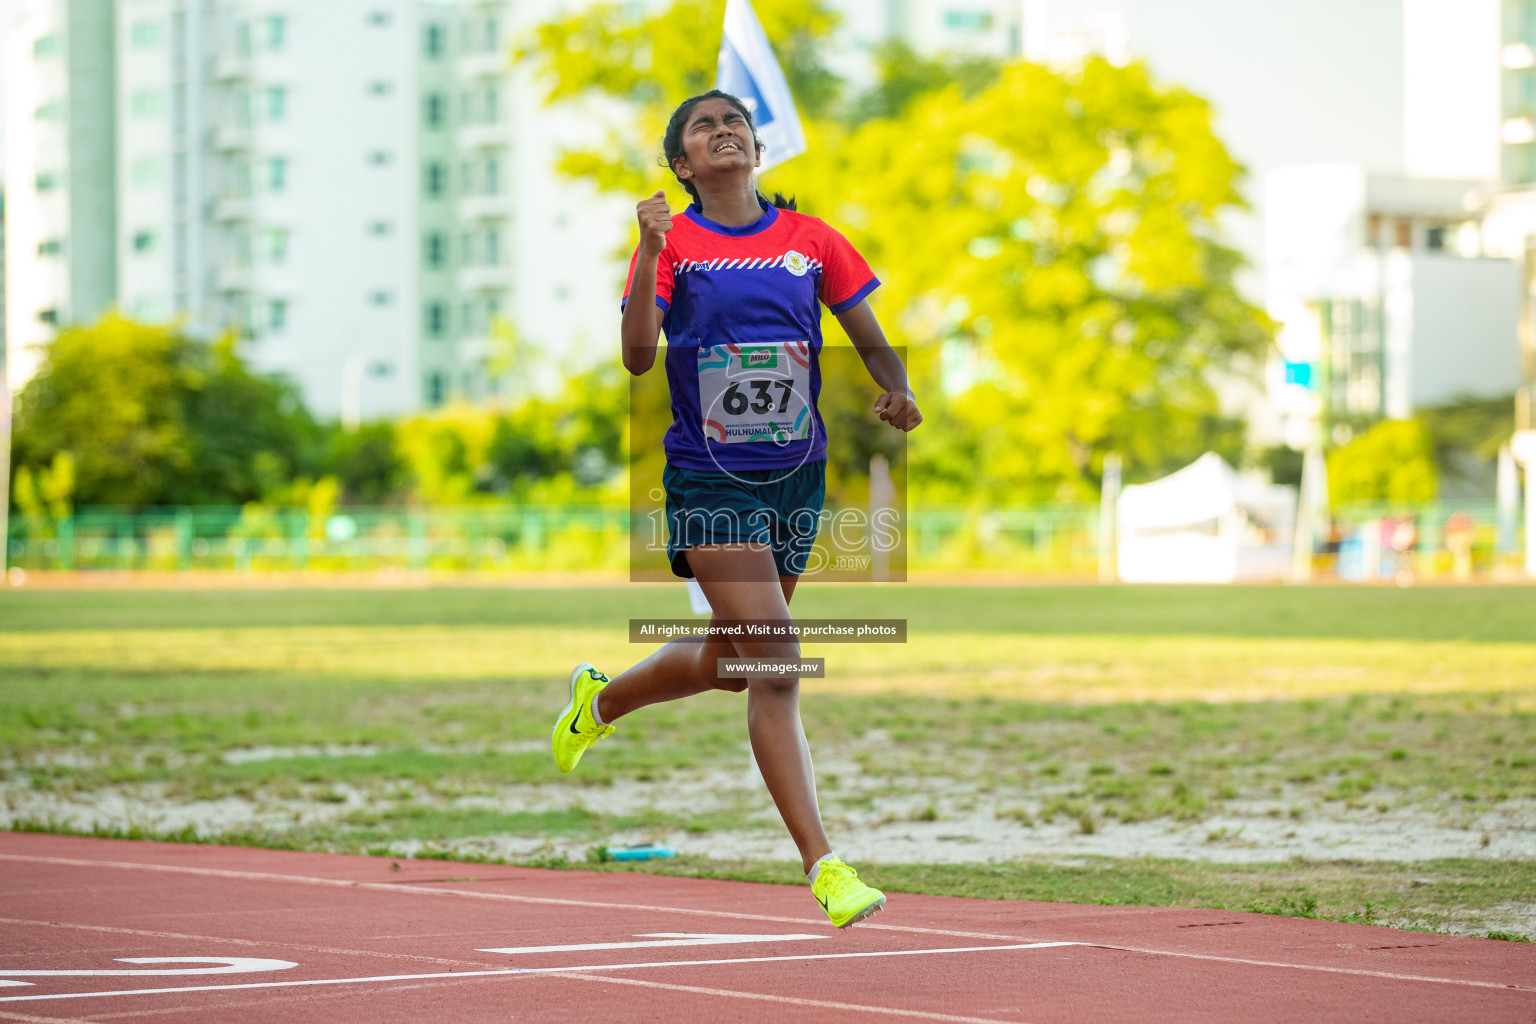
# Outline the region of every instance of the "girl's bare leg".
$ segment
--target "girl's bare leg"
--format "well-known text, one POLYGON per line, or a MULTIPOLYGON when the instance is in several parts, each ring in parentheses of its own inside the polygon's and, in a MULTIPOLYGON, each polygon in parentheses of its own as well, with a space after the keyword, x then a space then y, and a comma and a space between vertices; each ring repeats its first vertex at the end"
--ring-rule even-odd
MULTIPOLYGON (((609 723, 641 707, 683 698, 713 689, 741 692, 748 688, 745 679, 717 679, 716 666, 718 659, 736 657, 736 649, 730 641, 712 640, 702 642, 677 640, 667 643, 642 661, 616 676, 598 697, 598 712, 604 722, 609 723)), ((782 576, 778 578, 786 604, 793 592, 798 577, 782 576)), ((711 621, 727 617, 716 612, 711 621)))
MULTIPOLYGON (((798 709, 798 676, 747 679, 749 735, 754 755, 770 794, 802 856, 804 871, 831 850, 819 814, 812 762, 798 709)), ((787 594, 793 588, 781 586, 770 549, 765 545, 713 545, 688 548, 689 562, 717 617, 726 620, 763 620, 790 623, 787 594)), ((745 658, 798 658, 801 652, 797 640, 733 640, 734 656, 745 658)))

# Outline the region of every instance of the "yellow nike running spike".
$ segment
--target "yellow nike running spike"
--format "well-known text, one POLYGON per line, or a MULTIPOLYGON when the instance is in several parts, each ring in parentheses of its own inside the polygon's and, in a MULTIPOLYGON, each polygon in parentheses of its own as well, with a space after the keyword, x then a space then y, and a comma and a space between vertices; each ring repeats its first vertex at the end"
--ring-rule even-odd
POLYGON ((822 861, 812 888, 812 893, 835 927, 845 928, 879 911, 886 902, 884 894, 859 880, 854 869, 836 857, 828 857, 822 861))
POLYGON ((570 700, 555 723, 552 732, 552 747, 557 768, 564 774, 574 769, 587 749, 599 739, 614 733, 615 727, 611 725, 599 726, 592 717, 591 706, 594 695, 607 686, 610 679, 587 662, 582 662, 570 674, 570 700))

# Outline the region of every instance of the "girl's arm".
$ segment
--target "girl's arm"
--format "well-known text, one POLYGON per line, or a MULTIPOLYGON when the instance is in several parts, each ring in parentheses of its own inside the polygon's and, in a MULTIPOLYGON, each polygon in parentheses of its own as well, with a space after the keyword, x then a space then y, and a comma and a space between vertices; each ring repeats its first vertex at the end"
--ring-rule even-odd
POLYGON ((868 302, 865 300, 835 316, 853 343, 871 376, 885 392, 875 402, 874 409, 880 418, 905 431, 910 431, 923 421, 911 388, 905 368, 900 358, 887 341, 868 302))
POLYGON ((629 293, 622 316, 621 331, 623 364, 631 374, 640 375, 648 371, 654 364, 664 314, 656 302, 656 282, 657 262, 665 245, 665 234, 671 230, 671 219, 664 192, 659 191, 636 206, 641 236, 629 293))

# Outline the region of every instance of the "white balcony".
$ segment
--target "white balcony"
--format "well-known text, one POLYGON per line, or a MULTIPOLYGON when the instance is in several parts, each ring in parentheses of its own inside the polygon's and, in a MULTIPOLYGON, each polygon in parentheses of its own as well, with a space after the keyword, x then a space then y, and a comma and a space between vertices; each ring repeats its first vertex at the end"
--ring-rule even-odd
POLYGON ((233 53, 226 53, 217 57, 214 62, 214 77, 220 81, 227 82, 245 80, 254 76, 254 63, 250 56, 243 56, 233 53))
POLYGON ((226 293, 243 293, 253 291, 255 284, 255 274, 252 268, 235 265, 226 265, 216 269, 214 276, 214 286, 216 291, 226 293))
POLYGON ((215 149, 222 152, 244 151, 252 148, 254 144, 254 134, 249 127, 222 124, 215 127, 212 132, 212 142, 215 149))
POLYGON ((254 215, 254 203, 250 196, 228 195, 219 197, 214 200, 212 213, 215 220, 225 222, 251 220, 254 215))
POLYGON ((512 216, 514 205, 513 199, 506 195, 496 194, 461 197, 458 206, 459 218, 464 221, 472 221, 508 218, 512 216))
POLYGON ((513 286, 513 271, 509 265, 480 265, 461 268, 458 273, 458 286, 461 291, 470 292, 508 290, 513 286))
POLYGON ((511 70, 509 54, 499 49, 495 51, 467 54, 459 57, 455 64, 455 69, 460 78, 467 79, 495 77, 509 74, 511 70))
POLYGON ((510 124, 502 122, 471 125, 460 128, 457 134, 458 148, 467 150, 491 148, 502 148, 510 146, 513 141, 513 130, 510 124))
POLYGON ((462 338, 456 345, 456 353, 458 360, 461 364, 474 365, 487 360, 495 349, 495 340, 487 336, 462 338))

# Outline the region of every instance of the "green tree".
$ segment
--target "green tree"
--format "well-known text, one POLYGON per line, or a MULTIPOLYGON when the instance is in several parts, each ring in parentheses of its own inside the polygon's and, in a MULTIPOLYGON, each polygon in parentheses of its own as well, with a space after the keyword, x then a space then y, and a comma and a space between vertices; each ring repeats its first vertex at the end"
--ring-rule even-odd
MULTIPOLYGON (((892 52, 883 60, 884 79, 875 92, 845 105, 843 121, 812 118, 806 126, 810 152, 770 172, 771 188, 798 195, 801 210, 829 219, 865 254, 886 284, 873 299, 892 342, 906 345, 928 421, 912 439, 911 458, 919 496, 937 500, 1075 498, 1095 494, 1105 453, 1122 451, 1131 481, 1159 475, 1213 448, 1234 459, 1243 449, 1243 424, 1222 412, 1211 380, 1216 374, 1251 375, 1270 341, 1271 323, 1237 293, 1234 281, 1243 259, 1219 240, 1219 219, 1245 206, 1237 187, 1243 172, 1212 132, 1210 106, 1185 90, 1160 86, 1141 65, 1118 67, 1096 59, 1069 73, 1018 63, 997 70, 936 68, 892 52), (945 363, 969 363, 975 380, 961 382, 945 363)), ((615 22, 595 9, 543 28, 535 55, 551 85, 550 102, 600 96, 631 113, 625 142, 570 157, 566 171, 638 197, 669 183, 654 142, 672 105, 711 82, 720 24, 713 5, 683 0, 641 22, 615 22)), ((782 21, 764 26, 777 47, 789 31, 782 21)), ((812 37, 828 24, 801 20, 812 37)))
POLYGON ((186 337, 173 327, 144 325, 110 314, 92 325, 64 330, 49 344, 42 370, 18 394, 15 417, 15 467, 36 474, 67 452, 73 463, 72 500, 77 504, 119 504, 130 505, 239 503, 263 496, 261 463, 279 466, 278 475, 286 476, 309 467, 319 432, 290 384, 252 373, 239 357, 232 338, 210 344, 186 337))
POLYGON ((1328 453, 1326 460, 1329 496, 1332 503, 1367 501, 1412 504, 1435 499, 1438 483, 1434 446, 1428 430, 1418 420, 1387 420, 1379 423, 1348 443, 1328 453))
MULTIPOLYGON (((565 173, 594 180, 602 189, 640 196, 653 192, 672 177, 659 163, 660 143, 668 118, 678 101, 714 87, 725 0, 676 0, 664 9, 645 10, 638 5, 606 2, 583 6, 579 12, 539 25, 517 54, 534 64, 545 86, 548 102, 576 104, 586 117, 605 124, 603 143, 567 153, 560 164, 565 173), (603 112, 615 110, 614 99, 618 101, 619 117, 608 119, 603 112)), ((783 0, 756 8, 802 113, 814 118, 826 113, 839 99, 842 82, 823 63, 822 50, 839 17, 822 0, 783 0)))

